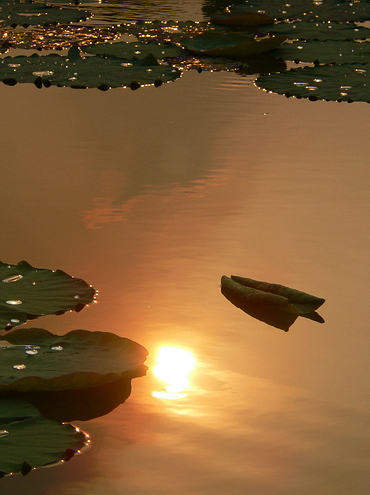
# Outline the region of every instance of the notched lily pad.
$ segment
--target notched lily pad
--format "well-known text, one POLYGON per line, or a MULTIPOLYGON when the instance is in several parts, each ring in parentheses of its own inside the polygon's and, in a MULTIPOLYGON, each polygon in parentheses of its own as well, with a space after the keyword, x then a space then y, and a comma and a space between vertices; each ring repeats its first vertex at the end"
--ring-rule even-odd
POLYGON ((60 270, 52 270, 35 268, 25 261, 21 261, 16 265, 11 265, 0 262, 0 327, 9 330, 24 323, 27 319, 31 319, 41 316, 57 314, 72 310, 80 311, 86 305, 93 301, 96 293, 94 288, 81 279, 73 277, 60 270))
POLYGON ((221 292, 232 303, 250 315, 275 327, 288 331, 298 316, 302 316, 322 323, 324 320, 315 312, 326 300, 301 291, 277 284, 273 284, 237 276, 231 276, 231 278, 224 276, 221 279, 221 292))
POLYGON ((294 22, 281 22, 270 27, 271 26, 262 27, 260 31, 268 32, 272 34, 278 34, 287 36, 289 39, 327 41, 329 40, 333 41, 364 40, 370 37, 370 29, 363 26, 358 26, 352 23, 327 22, 317 21, 312 21, 308 22, 304 21, 296 21, 294 22))
POLYGON ((218 56, 232 58, 242 58, 266 52, 275 48, 285 40, 285 36, 276 36, 258 39, 252 34, 228 33, 223 33, 212 31, 208 31, 191 38, 185 38, 181 40, 181 45, 185 47, 189 52, 199 55, 218 56))
POLYGON ((1 3, 1 15, 0 26, 15 26, 19 25, 23 26, 65 23, 63 24, 85 20, 91 15, 87 12, 82 10, 66 8, 62 8, 47 4, 28 2, 23 2, 12 1, 5 3, 1 3))
POLYGON ((58 423, 58 422, 41 417, 39 411, 28 403, 22 400, 0 397, 0 477, 10 474, 22 473, 26 475, 33 469, 56 463, 64 460, 68 460, 85 446, 88 440, 86 435, 71 425, 58 423))
POLYGON ((260 76, 255 82, 257 86, 267 91, 283 94, 288 97, 293 96, 300 98, 307 98, 313 101, 320 100, 355 102, 353 101, 370 102, 370 82, 368 82, 370 70, 370 64, 344 64, 342 65, 327 65, 312 67, 305 67, 279 73, 260 76))
POLYGON ((3 337, 11 346, 5 345, 0 348, 0 391, 12 390, 23 391, 42 391, 75 390, 97 387, 127 377, 131 378, 144 375, 146 370, 144 365, 148 352, 143 346, 129 339, 123 338, 108 332, 92 332, 85 330, 74 330, 63 336, 54 335, 46 330, 37 328, 17 329, 3 337))
POLYGON ((362 42, 357 42, 352 40, 348 41, 317 41, 309 40, 307 41, 298 41, 290 43, 285 43, 274 51, 274 55, 290 61, 313 63, 321 63, 325 64, 334 63, 340 64, 361 62, 365 63, 369 60, 370 52, 370 42, 366 41, 362 42))

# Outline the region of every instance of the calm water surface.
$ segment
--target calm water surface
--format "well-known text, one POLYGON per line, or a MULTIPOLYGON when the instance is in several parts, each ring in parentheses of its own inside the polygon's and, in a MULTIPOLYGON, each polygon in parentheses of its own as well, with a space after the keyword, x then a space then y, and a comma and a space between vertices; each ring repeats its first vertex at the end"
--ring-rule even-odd
POLYGON ((74 422, 92 436, 92 448, 62 465, 0 480, 3 495, 172 495, 242 495, 328 495, 367 494, 370 480, 370 440, 369 223, 369 105, 303 101, 264 93, 253 86, 253 78, 229 73, 187 72, 175 83, 137 90, 83 91, 55 88, 40 91, 28 85, 2 86, 1 193, 2 261, 12 263, 25 259, 35 266, 60 269, 84 279, 100 290, 98 303, 80 313, 40 319, 36 324, 60 335, 77 328, 108 331, 136 340, 150 351, 148 376, 134 380, 131 398, 108 415, 85 422, 74 422), (285 284, 327 299, 320 312, 327 322, 322 325, 300 318, 287 333, 257 321, 235 308, 220 294, 219 281, 222 274, 234 274, 285 284), (191 351, 196 361, 185 397, 173 399, 152 396, 165 386, 152 372, 158 352, 165 345, 191 351))

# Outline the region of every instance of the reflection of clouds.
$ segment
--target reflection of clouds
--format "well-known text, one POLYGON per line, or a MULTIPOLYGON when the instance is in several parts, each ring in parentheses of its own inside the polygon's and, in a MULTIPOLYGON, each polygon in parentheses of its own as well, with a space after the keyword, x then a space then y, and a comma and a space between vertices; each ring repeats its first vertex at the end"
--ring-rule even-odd
POLYGON ((195 389, 195 393, 179 402, 169 401, 158 406, 158 401, 145 395, 142 399, 131 400, 120 413, 113 413, 112 424, 118 436, 110 435, 100 452, 98 471, 90 480, 69 484, 68 489, 53 491, 58 495, 76 493, 80 495, 121 494, 163 495, 176 493, 180 495, 196 494, 223 495, 227 493, 236 495, 248 493, 266 495, 326 495, 330 492, 338 495, 365 494, 370 480, 368 466, 370 433, 369 426, 369 413, 342 407, 314 398, 301 389, 282 386, 267 380, 248 377, 232 372, 210 372, 204 371, 202 381, 195 389), (123 442, 128 434, 131 439, 130 444, 123 442), (181 414, 182 407, 188 411, 186 415, 181 414), (129 425, 132 419, 134 428, 129 425))

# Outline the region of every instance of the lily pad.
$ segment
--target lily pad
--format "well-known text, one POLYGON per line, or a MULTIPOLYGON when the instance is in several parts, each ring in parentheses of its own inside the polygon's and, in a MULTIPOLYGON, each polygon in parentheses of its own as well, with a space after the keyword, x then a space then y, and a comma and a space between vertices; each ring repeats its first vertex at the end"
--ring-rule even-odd
POLYGON ((257 86, 267 91, 279 93, 288 97, 293 96, 300 98, 307 98, 313 101, 319 100, 338 101, 345 101, 349 102, 358 101, 370 103, 370 82, 368 82, 370 71, 370 64, 344 64, 342 65, 327 65, 312 67, 306 67, 294 69, 284 72, 260 76, 255 82, 257 86))
POLYGON ((73 277, 60 270, 52 270, 35 268, 25 261, 21 261, 16 265, 11 265, 0 262, 0 324, 2 329, 9 330, 24 323, 28 319, 33 319, 40 316, 59 314, 72 310, 79 311, 86 305, 92 302, 95 296, 95 289, 81 279, 73 277))
POLYGON ((366 41, 362 42, 350 41, 300 41, 289 43, 285 43, 274 52, 275 56, 288 60, 299 62, 307 62, 328 64, 329 63, 336 63, 340 64, 347 63, 365 63, 369 60, 370 52, 370 42, 366 41))
POLYGON ((145 59, 149 54, 156 59, 162 59, 170 57, 177 57, 183 55, 184 50, 177 46, 169 44, 161 43, 123 42, 117 42, 115 43, 105 43, 92 45, 88 47, 83 48, 83 52, 104 56, 112 56, 123 59, 127 59, 129 60, 135 57, 139 60, 145 59))
POLYGON ((85 330, 74 330, 63 336, 54 335, 46 330, 37 328, 15 330, 5 337, 6 341, 13 345, 5 345, 0 348, 0 390, 35 391, 77 390, 95 387, 116 381, 124 377, 142 376, 145 372, 142 366, 148 354, 147 350, 139 344, 129 339, 123 338, 108 332, 92 332, 85 330))
POLYGON ((251 316, 283 330, 288 331, 290 327, 299 315, 321 323, 325 321, 314 311, 322 305, 325 300, 309 294, 277 284, 273 284, 242 277, 234 276, 229 277, 223 276, 221 279, 221 292, 228 300, 251 316))
POLYGON ((234 33, 222 33, 211 31, 200 34, 192 38, 185 38, 181 40, 181 44, 190 52, 199 55, 218 56, 232 58, 242 58, 266 52, 275 48, 286 39, 284 36, 276 36, 258 39, 254 38, 254 35, 234 33))
POLYGON ((289 3, 283 0, 246 0, 245 2, 235 5, 230 8, 231 13, 248 10, 257 11, 277 19, 304 20, 339 21, 340 22, 358 22, 370 20, 370 4, 365 1, 354 2, 338 0, 326 0, 320 3, 315 3, 310 0, 297 0, 289 3))
POLYGON ((271 27, 262 27, 260 31, 268 32, 272 34, 278 34, 287 36, 289 39, 327 41, 327 40, 336 41, 359 40, 364 40, 370 37, 370 29, 363 26, 358 26, 352 23, 327 22, 317 21, 312 21, 308 22, 304 21, 296 21, 294 22, 281 22, 271 27))
POLYGON ((38 410, 23 400, 0 398, 0 477, 10 474, 21 473, 26 476, 32 469, 41 467, 65 460, 69 460, 72 456, 86 445, 87 439, 86 435, 71 425, 59 423, 42 417, 38 410))
POLYGON ((7 84, 12 85, 18 82, 33 82, 39 87, 47 87, 51 85, 66 86, 73 88, 98 88, 104 90, 119 87, 130 87, 134 90, 141 85, 147 85, 151 84, 157 86, 165 82, 174 80, 180 76, 180 71, 169 65, 160 65, 155 58, 149 55, 144 60, 132 60, 126 63, 115 57, 104 58, 96 56, 81 57, 78 47, 72 47, 66 57, 55 54, 40 57, 37 53, 29 56, 6 57, 0 60, 0 80, 7 84))
POLYGON ((1 1, 1 15, 0 26, 17 26, 15 25, 27 26, 31 25, 33 26, 46 24, 59 23, 67 24, 73 22, 85 20, 91 15, 86 11, 75 9, 57 7, 49 4, 45 4, 30 2, 18 2, 13 0, 6 3, 1 1))

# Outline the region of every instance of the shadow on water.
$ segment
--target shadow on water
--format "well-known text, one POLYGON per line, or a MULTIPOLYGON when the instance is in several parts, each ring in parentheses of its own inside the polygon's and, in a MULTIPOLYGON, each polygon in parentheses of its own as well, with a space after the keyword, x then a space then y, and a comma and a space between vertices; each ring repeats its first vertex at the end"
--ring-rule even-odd
MULTIPOLYGON (((111 383, 89 389, 77 390, 45 391, 37 391, 21 392, 13 391, 5 392, 0 395, 0 399, 5 398, 21 399, 27 401, 38 409, 43 417, 49 419, 60 422, 83 421, 87 421, 102 416, 106 415, 125 402, 131 393, 131 378, 124 377, 111 383)), ((144 376, 148 367, 144 365, 135 371, 138 373, 134 376, 144 376)))

